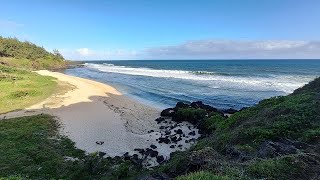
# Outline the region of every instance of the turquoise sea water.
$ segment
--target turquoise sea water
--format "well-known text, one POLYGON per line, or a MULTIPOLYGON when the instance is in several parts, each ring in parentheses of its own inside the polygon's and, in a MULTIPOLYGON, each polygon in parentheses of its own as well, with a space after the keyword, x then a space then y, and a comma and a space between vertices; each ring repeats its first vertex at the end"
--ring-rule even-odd
POLYGON ((177 101, 183 101, 187 102, 200 100, 211 105, 222 109, 227 108, 234 108, 238 109, 258 103, 260 100, 274 96, 290 94, 294 89, 302 86, 316 77, 320 77, 320 60, 164 60, 141 60, 137 61, 90 61, 86 62, 84 67, 68 69, 64 73, 72 75, 91 79, 109 84, 115 87, 124 94, 162 108, 175 105, 177 101))

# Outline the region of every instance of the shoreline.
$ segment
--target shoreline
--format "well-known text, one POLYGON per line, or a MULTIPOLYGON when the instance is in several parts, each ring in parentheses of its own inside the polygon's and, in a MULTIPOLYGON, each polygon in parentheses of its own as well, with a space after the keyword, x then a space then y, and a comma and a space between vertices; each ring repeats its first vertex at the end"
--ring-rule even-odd
MULTIPOLYGON (((106 149, 107 145, 117 146, 127 152, 128 148, 135 144, 140 144, 137 139, 131 138, 135 134, 143 134, 151 129, 156 128, 154 120, 158 115, 159 111, 155 109, 134 101, 124 96, 114 88, 108 85, 90 80, 67 75, 57 72, 43 70, 35 72, 41 75, 56 77, 59 82, 68 83, 71 89, 61 94, 54 94, 41 102, 31 106, 22 110, 15 111, 0 115, 0 119, 34 115, 42 113, 52 115, 58 118, 62 125, 62 133, 66 135, 75 142, 77 147, 91 153, 97 151, 107 152, 110 156, 121 155, 126 152, 114 152, 110 148, 106 149), (105 141, 104 145, 97 145, 95 141, 105 141), (121 144, 121 140, 129 144, 121 144), (145 113, 138 113, 143 111, 145 113)), ((137 138, 141 141, 140 137, 137 138)))
MULTIPOLYGON (((166 160, 170 158, 170 153, 179 150, 184 150, 190 147, 190 143, 182 143, 178 148, 178 144, 174 149, 167 144, 162 144, 158 142, 159 138, 163 136, 165 132, 160 128, 164 124, 160 124, 155 121, 160 115, 160 110, 141 103, 123 95, 111 86, 102 83, 57 72, 53 72, 45 70, 35 71, 41 75, 54 77, 59 82, 69 87, 65 92, 53 95, 41 102, 24 109, 0 115, 0 119, 34 115, 43 113, 57 117, 62 126, 60 129, 61 134, 65 135, 74 142, 76 147, 83 150, 87 153, 102 152, 111 157, 138 154, 136 149, 145 149, 149 148, 153 145, 157 146, 156 152, 166 160)), ((184 124, 177 124, 172 130, 173 133, 180 128, 190 132, 196 129, 187 128, 190 124, 186 123, 184 124)), ((156 157, 149 158, 145 162, 144 166, 151 167, 157 165, 157 161, 156 157)))

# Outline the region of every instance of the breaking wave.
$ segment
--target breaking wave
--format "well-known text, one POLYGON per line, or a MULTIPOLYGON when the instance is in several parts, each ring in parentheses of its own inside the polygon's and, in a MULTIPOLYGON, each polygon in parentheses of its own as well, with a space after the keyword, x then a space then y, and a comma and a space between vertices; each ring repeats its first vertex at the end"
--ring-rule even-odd
POLYGON ((259 77, 254 75, 248 76, 239 76, 232 74, 221 74, 215 72, 201 71, 189 71, 177 70, 155 69, 149 68, 122 66, 118 66, 111 64, 106 63, 102 64, 86 63, 85 66, 91 69, 97 70, 101 72, 115 73, 138 76, 144 76, 160 78, 171 78, 187 80, 201 82, 206 84, 214 89, 221 88, 232 89, 236 89, 248 91, 279 91, 287 93, 291 93, 291 92, 299 87, 303 86, 306 82, 311 81, 313 77, 304 76, 286 75, 271 75, 268 77, 259 77))

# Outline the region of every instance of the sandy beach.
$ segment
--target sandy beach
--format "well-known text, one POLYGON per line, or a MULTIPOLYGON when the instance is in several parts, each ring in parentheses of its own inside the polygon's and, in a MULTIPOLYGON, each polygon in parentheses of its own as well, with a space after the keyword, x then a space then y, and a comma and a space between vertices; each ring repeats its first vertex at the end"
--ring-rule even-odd
MULTIPOLYGON (((155 120, 159 116, 160 110, 151 107, 133 100, 123 95, 114 88, 106 84, 101 83, 77 77, 67 75, 57 72, 53 72, 45 70, 41 70, 36 72, 42 75, 55 77, 58 82, 68 87, 65 91, 55 94, 41 102, 25 109, 0 115, 0 119, 38 114, 43 113, 52 115, 58 118, 62 125, 61 132, 67 136, 76 143, 76 147, 90 153, 99 151, 106 153, 106 156, 121 156, 128 151, 130 155, 137 153, 133 149, 140 148, 147 148, 154 143, 157 147, 157 151, 167 159, 171 152, 177 150, 183 150, 191 145, 183 143, 180 147, 173 148, 166 144, 161 144, 156 141, 163 133, 159 128, 162 124, 157 124, 155 120), (103 144, 98 144, 95 142, 103 142, 103 144)), ((181 128, 188 132, 187 125, 180 124, 176 128, 181 128)), ((176 129, 172 129, 174 132, 176 129)))
POLYGON ((145 134, 146 131, 156 127, 154 120, 159 114, 158 110, 136 102, 124 96, 114 88, 108 85, 85 79, 66 75, 61 73, 43 70, 36 72, 42 75, 55 77, 59 81, 66 82, 71 86, 71 90, 63 94, 55 94, 42 102, 34 105, 23 110, 1 115, 0 118, 6 117, 6 118, 30 115, 41 113, 49 114, 57 117, 62 122, 63 128, 63 133, 67 134, 76 144, 77 147, 88 152, 102 151, 111 156, 120 155, 144 144, 145 138, 140 134, 145 134), (103 145, 97 145, 95 141, 104 141, 103 145))

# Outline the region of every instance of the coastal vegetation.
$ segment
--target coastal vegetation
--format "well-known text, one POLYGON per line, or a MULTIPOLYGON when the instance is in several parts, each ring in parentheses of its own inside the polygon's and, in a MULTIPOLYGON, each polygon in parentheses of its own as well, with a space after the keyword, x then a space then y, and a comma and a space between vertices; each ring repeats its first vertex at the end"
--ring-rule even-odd
POLYGON ((66 62, 63 57, 58 50, 54 50, 52 53, 47 51, 42 47, 40 47, 30 42, 26 41, 27 42, 22 42, 15 38, 5 38, 0 36, 0 64, 9 66, 14 67, 36 70, 41 69, 57 69, 62 68, 66 66, 66 62))
POLYGON ((56 49, 52 54, 43 48, 29 42, 22 42, 15 38, 4 38, 0 36, 0 109, 0 113, 3 113, 24 108, 41 101, 53 94, 64 89, 63 87, 58 84, 54 78, 40 75, 30 71, 32 70, 47 69, 54 69, 61 68, 66 66, 66 62, 60 53, 56 49))

